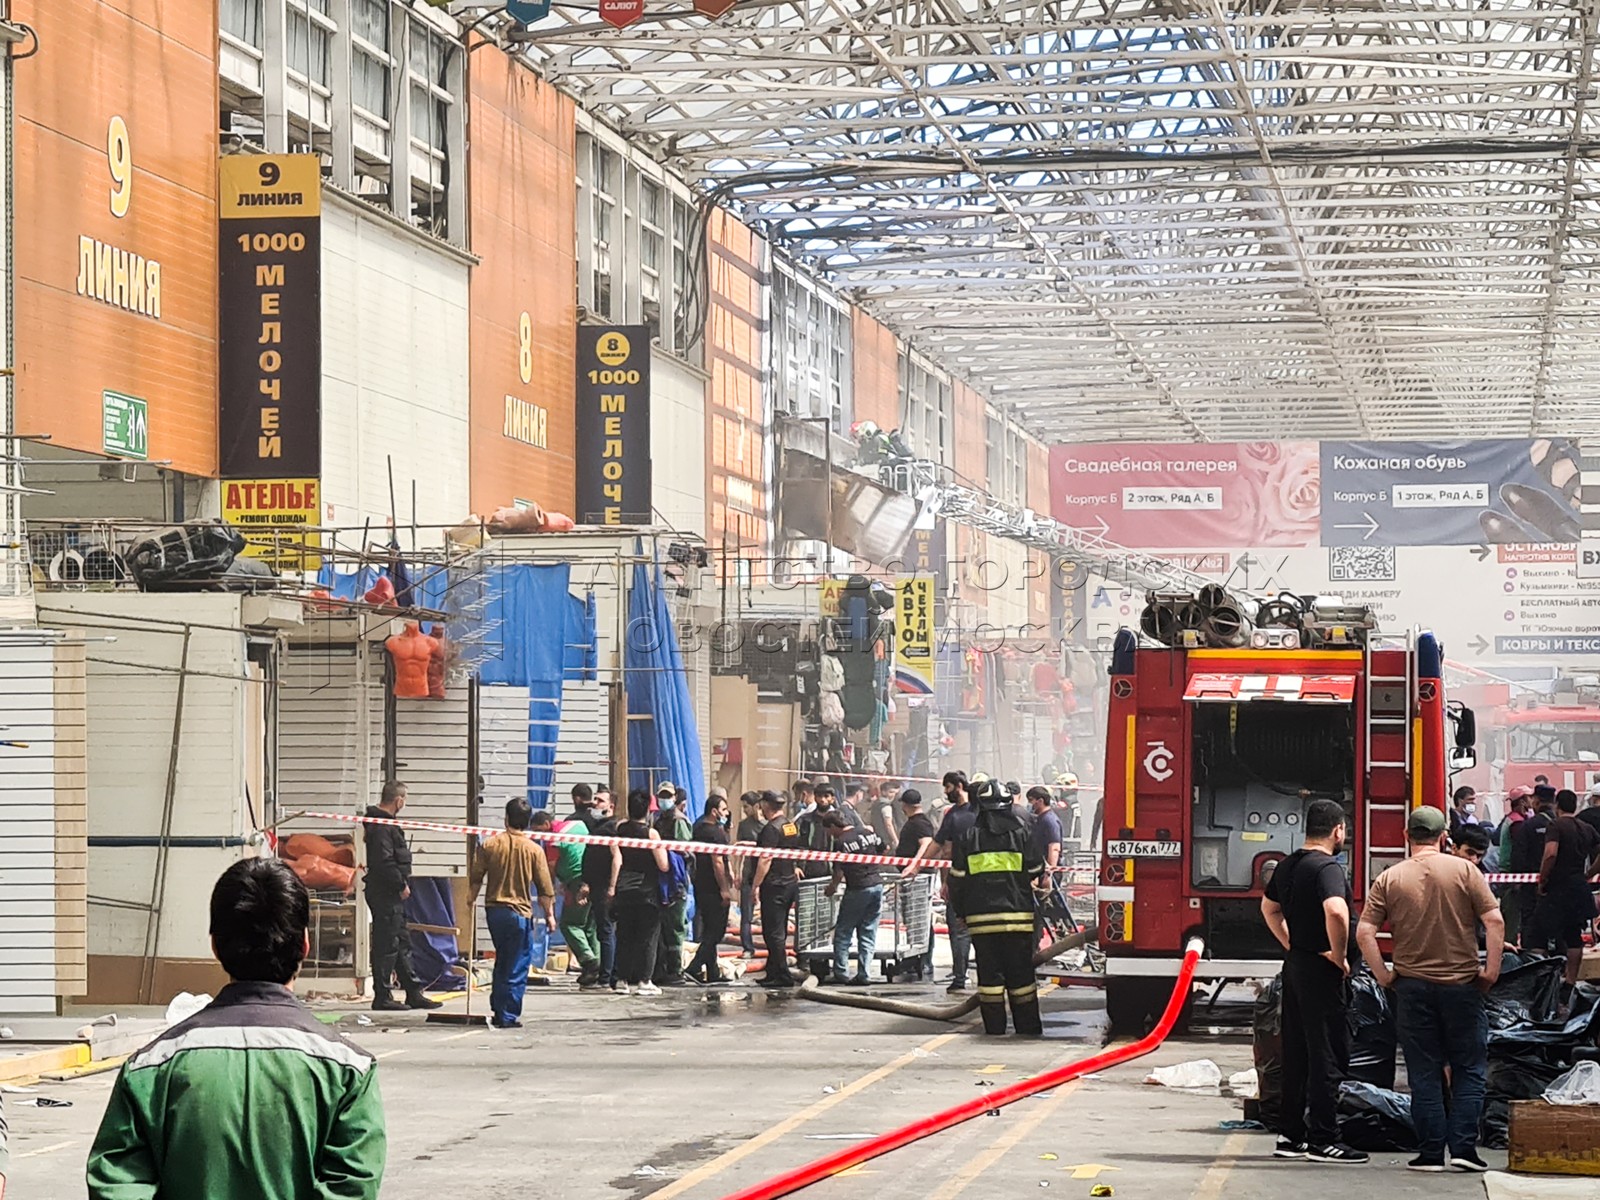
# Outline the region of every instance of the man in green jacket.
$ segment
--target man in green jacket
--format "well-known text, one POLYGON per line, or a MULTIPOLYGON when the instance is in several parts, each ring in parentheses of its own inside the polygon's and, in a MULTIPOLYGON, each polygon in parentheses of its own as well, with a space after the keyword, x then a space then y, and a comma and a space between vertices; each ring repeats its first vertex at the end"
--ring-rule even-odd
POLYGON ((175 1025, 127 1061, 116 1082, 86 1166, 89 1200, 374 1200, 379 1194, 386 1157, 385 1124, 373 1057, 315 1019, 289 988, 308 952, 309 896, 298 878, 278 859, 245 859, 224 871, 211 896, 210 924, 213 952, 232 980, 206 1009, 175 1025))

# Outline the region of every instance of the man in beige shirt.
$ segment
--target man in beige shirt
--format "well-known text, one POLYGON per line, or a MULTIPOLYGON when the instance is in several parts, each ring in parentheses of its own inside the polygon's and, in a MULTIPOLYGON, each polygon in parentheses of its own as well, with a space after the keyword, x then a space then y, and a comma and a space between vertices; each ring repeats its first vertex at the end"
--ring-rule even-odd
POLYGON ((1394 991, 1398 1029, 1412 1095, 1412 1113, 1421 1151, 1408 1168, 1427 1172, 1488 1170, 1475 1150, 1486 1077, 1487 1020, 1483 994, 1500 975, 1505 921, 1479 867, 1466 859, 1442 853, 1448 823, 1442 811, 1427 806, 1413 810, 1406 825, 1411 857, 1385 870, 1369 887, 1357 934, 1359 948, 1380 984, 1394 991), (1385 964, 1377 939, 1383 924, 1391 926, 1393 968, 1385 964), (1485 930, 1486 961, 1479 966, 1477 930, 1480 922, 1485 930), (1445 1081, 1446 1066, 1451 1074, 1447 1107, 1445 1081))
POLYGON ((533 812, 527 800, 518 796, 507 803, 505 816, 506 830, 487 838, 474 852, 469 873, 472 905, 487 880, 485 902, 487 923, 496 950, 490 997, 491 1025, 497 1028, 521 1028, 520 1016, 532 957, 533 897, 536 893, 547 930, 556 930, 553 885, 545 850, 528 836, 533 812))

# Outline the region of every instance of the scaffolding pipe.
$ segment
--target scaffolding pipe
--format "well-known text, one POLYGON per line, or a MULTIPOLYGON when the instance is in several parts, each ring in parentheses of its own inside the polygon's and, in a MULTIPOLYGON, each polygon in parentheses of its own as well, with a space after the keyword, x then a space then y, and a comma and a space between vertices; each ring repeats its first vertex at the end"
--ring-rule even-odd
POLYGON ((730 1195, 724 1200, 776 1200, 853 1167, 974 1118, 1094 1072, 1111 1068, 1144 1056, 1159 1047, 1173 1029, 1188 998, 1198 960, 1205 946, 1197 937, 1189 941, 1174 989, 1159 1023, 1145 1038, 1060 1067, 966 1102, 858 1144, 730 1195))
POLYGON ((185 627, 183 635, 172 728, 171 743, 154 872, 146 926, 139 995, 142 1003, 152 1003, 157 979, 161 915, 164 906, 179 765, 193 628, 185 627))

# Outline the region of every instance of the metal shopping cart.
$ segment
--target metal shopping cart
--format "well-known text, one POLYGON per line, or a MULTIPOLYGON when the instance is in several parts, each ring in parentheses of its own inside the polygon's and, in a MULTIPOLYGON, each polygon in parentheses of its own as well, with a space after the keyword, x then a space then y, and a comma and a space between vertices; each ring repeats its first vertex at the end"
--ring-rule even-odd
MULTIPOLYGON (((1040 930, 1039 945, 1041 949, 1087 927, 1093 930, 1097 915, 1095 888, 1098 876, 1098 855, 1091 852, 1074 852, 1068 862, 1051 874, 1048 887, 1037 899, 1040 930)), ((1092 943, 1081 949, 1070 951, 1056 962, 1075 972, 1095 973, 1103 970, 1104 957, 1092 943)))
MULTIPOLYGON (((906 963, 918 959, 928 951, 932 924, 932 872, 922 872, 907 881, 894 874, 884 879, 879 931, 874 956, 887 980, 892 981, 906 963)), ((827 878, 800 881, 795 911, 797 955, 804 969, 825 981, 832 973, 833 941, 840 896, 826 896, 827 878)))

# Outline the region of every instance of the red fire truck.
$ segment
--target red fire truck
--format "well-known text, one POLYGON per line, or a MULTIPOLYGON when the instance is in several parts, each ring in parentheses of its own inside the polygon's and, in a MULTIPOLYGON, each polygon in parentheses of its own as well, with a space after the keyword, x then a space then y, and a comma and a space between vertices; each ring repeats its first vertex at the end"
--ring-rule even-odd
POLYGON ((1498 790, 1504 791, 1519 786, 1533 787, 1536 775, 1545 775, 1553 787, 1572 789, 1582 794, 1600 779, 1600 707, 1590 702, 1562 703, 1547 699, 1540 702, 1506 706, 1493 714, 1493 726, 1485 739, 1486 757, 1498 767, 1498 790))
POLYGON ((1458 706, 1447 714, 1440 647, 1432 633, 1420 633, 1394 645, 1378 638, 1367 610, 1340 607, 1313 621, 1310 606, 1303 626, 1232 634, 1233 646, 1146 644, 1130 629, 1117 634, 1111 659, 1103 854, 1098 892, 1099 940, 1107 958, 1107 1003, 1113 1029, 1140 1034, 1154 1022, 1171 993, 1187 938, 1200 934, 1208 952, 1198 975, 1214 980, 1276 975, 1282 953, 1260 916, 1260 897, 1275 865, 1301 844, 1303 811, 1318 797, 1338 800, 1350 815, 1349 869, 1358 906, 1371 879, 1405 854, 1404 823, 1410 809, 1425 804, 1447 809, 1450 770, 1471 765, 1472 717, 1458 706), (1446 732, 1449 720, 1456 721, 1454 748, 1446 732))

